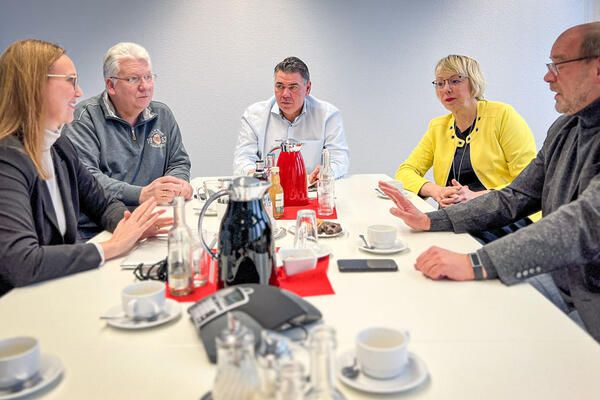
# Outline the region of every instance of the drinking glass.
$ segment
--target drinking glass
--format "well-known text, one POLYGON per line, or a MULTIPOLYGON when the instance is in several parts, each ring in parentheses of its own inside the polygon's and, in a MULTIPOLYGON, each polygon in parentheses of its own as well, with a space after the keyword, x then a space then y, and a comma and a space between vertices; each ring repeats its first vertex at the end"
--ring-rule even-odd
POLYGON ((203 188, 208 198, 210 197, 221 189, 222 185, 221 181, 215 179, 213 180, 207 180, 203 181, 203 188))
MULTIPOLYGON (((210 270, 211 258, 206 252, 203 247, 197 232, 192 231, 192 260, 193 264, 192 273, 192 278, 194 287, 202 287, 207 283, 210 270)), ((207 238, 207 232, 203 229, 203 236, 207 238)))
POLYGON ((296 234, 294 240, 294 248, 313 248, 317 246, 318 242, 318 231, 316 214, 314 210, 300 210, 297 215, 296 224, 296 234))

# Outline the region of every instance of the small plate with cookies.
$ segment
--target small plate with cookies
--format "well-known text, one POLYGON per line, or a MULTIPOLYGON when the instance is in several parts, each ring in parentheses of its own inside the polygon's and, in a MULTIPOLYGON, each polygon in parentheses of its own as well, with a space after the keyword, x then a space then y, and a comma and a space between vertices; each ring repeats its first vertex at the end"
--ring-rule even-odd
MULTIPOLYGON (((317 222, 318 230, 318 234, 317 232, 319 238, 331 238, 340 236, 344 234, 345 232, 343 228, 339 223, 332 221, 322 220, 318 219, 317 222)), ((287 229, 291 234, 295 234, 296 227, 293 225, 287 229)))

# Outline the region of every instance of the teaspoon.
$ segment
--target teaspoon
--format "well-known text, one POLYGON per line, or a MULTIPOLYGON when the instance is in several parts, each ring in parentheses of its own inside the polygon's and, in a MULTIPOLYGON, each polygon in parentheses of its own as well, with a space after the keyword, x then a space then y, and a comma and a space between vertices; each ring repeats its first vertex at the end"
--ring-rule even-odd
POLYGON ((350 365, 343 367, 341 371, 342 375, 349 379, 355 379, 360 373, 360 371, 357 364, 357 360, 355 356, 352 365, 350 365))

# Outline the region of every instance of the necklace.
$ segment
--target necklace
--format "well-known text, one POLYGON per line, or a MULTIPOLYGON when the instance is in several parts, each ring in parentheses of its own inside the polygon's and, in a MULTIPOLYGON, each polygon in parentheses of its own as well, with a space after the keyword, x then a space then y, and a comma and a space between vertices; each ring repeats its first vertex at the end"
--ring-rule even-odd
MULTIPOLYGON (((460 183, 460 179, 462 166, 465 155, 469 149, 469 146, 471 141, 469 137, 473 131, 477 120, 476 116, 473 123, 466 131, 461 133, 465 134, 465 139, 462 145, 457 147, 462 147, 463 149, 458 167, 458 173, 457 175, 455 167, 455 162, 452 163, 452 170, 454 178, 460 183)), ((455 121, 454 128, 456 137, 459 138, 457 132, 459 131, 455 121)), ((461 140, 459 139, 459 145, 461 140)))

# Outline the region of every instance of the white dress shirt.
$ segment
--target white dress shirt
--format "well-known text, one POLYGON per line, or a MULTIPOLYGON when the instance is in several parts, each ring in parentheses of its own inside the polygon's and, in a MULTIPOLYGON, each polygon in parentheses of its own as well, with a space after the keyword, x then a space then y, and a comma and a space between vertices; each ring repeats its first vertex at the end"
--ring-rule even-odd
POLYGON ((317 99, 311 96, 306 96, 301 114, 292 123, 283 117, 274 96, 266 101, 255 103, 246 109, 241 120, 241 127, 234 155, 233 168, 234 175, 245 175, 255 168, 255 162, 260 159, 264 159, 267 153, 273 148, 280 144, 276 140, 294 139, 303 143, 301 150, 308 175, 321 161, 321 154, 324 147, 329 150, 332 169, 337 179, 343 176, 349 171, 349 151, 345 136, 342 118, 338 109, 329 103, 317 99))

